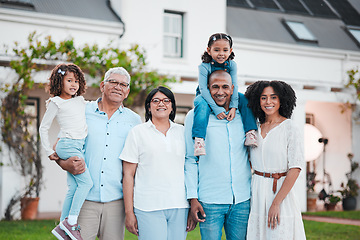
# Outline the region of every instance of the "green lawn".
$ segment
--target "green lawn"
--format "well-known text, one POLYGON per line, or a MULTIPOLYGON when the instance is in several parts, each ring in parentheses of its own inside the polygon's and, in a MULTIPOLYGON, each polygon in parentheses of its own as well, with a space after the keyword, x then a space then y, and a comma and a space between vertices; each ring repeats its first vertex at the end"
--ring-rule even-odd
MULTIPOLYGON (((0 221, 0 239, 13 240, 52 240, 56 239, 50 232, 58 223, 58 221, 52 220, 39 220, 35 221, 0 221)), ((348 240, 359 239, 360 233, 360 227, 358 226, 344 225, 340 224, 324 223, 304 220, 306 235, 308 240, 339 240, 337 239, 348 240)), ((348 212, 324 212, 312 213, 310 214, 322 215, 326 214, 332 216, 359 219, 359 211, 350 211, 348 212)), ((196 229, 188 234, 187 240, 200 240, 199 226, 196 229)), ((136 236, 135 236, 126 231, 125 240, 137 240, 136 236)), ((222 240, 225 240, 225 236, 223 236, 222 240)))
POLYGON ((319 216, 330 217, 343 218, 356 220, 360 220, 360 211, 323 211, 321 212, 307 212, 302 214, 306 215, 310 215, 319 216))

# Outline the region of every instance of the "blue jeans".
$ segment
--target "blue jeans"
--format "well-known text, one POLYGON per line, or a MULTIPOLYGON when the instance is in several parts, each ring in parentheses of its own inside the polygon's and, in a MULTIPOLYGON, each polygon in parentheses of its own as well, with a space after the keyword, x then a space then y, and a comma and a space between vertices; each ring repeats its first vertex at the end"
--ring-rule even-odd
POLYGON ((134 207, 134 211, 137 219, 139 232, 138 240, 150 240, 154 239, 161 240, 185 240, 187 235, 186 228, 187 224, 188 208, 180 208, 168 209, 153 211, 142 211, 134 207))
MULTIPOLYGON (((73 175, 67 172, 67 177, 68 191, 65 198, 62 211, 60 220, 63 221, 69 215, 79 215, 80 210, 89 192, 93 185, 93 181, 92 180, 88 168, 84 173, 77 175, 73 175)), ((84 139, 77 139, 61 138, 58 142, 56 146, 56 152, 61 159, 67 159, 73 156, 77 156, 84 159, 83 149, 84 143, 84 139)))
MULTIPOLYGON (((211 109, 207 102, 201 95, 197 95, 194 101, 194 120, 192 130, 192 137, 194 138, 196 137, 205 139, 209 118, 210 113, 211 109)), ((238 92, 239 98, 238 109, 240 112, 244 128, 245 133, 251 130, 256 130, 257 128, 256 121, 252 111, 247 107, 248 101, 244 94, 238 92)))
POLYGON ((199 224, 200 227, 201 239, 212 240, 221 240, 222 232, 222 228, 224 227, 225 232, 227 240, 245 240, 247 231, 248 220, 250 211, 250 200, 248 200, 243 202, 235 204, 208 204, 200 202, 204 210, 206 215, 205 221, 199 224))

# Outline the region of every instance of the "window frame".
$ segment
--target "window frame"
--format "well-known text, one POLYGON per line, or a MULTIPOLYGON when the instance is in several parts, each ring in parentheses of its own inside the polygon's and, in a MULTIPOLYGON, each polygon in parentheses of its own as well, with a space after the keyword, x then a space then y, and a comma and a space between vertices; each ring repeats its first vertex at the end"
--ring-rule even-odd
POLYGON ((347 25, 347 26, 344 27, 344 29, 346 32, 350 37, 356 44, 360 49, 360 27, 347 25), (352 30, 359 31, 359 39, 355 37, 355 35, 350 31, 352 30))
POLYGON ((183 56, 183 43, 184 29, 183 31, 184 25, 184 13, 180 12, 165 10, 164 12, 163 21, 164 19, 163 28, 163 55, 164 57, 175 58, 182 58, 183 56), (180 33, 170 32, 172 31, 166 32, 165 31, 165 20, 166 16, 176 18, 180 18, 180 22, 181 26, 179 27, 180 31, 180 33), (169 50, 171 49, 166 49, 165 43, 165 39, 168 37, 169 38, 173 38, 177 39, 176 42, 176 46, 179 51, 173 52, 169 50))
POLYGON ((38 130, 40 126, 40 99, 37 97, 28 97, 26 101, 25 110, 25 111, 28 115, 29 121, 28 131, 35 137, 37 137, 38 133, 38 130))
POLYGON ((317 44, 318 42, 318 41, 316 37, 307 27, 304 23, 304 22, 293 20, 283 19, 281 20, 283 24, 287 30, 295 40, 299 42, 303 42, 317 44), (305 29, 314 39, 310 39, 302 38, 299 36, 298 35, 294 29, 288 24, 291 23, 298 23, 302 24, 305 29))

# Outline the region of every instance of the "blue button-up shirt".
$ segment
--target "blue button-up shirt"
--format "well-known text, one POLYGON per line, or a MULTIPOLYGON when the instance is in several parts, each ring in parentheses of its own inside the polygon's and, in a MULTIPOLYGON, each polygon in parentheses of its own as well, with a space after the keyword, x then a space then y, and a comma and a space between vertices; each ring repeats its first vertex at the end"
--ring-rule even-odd
POLYGON ((108 115, 104 112, 100 111, 98 107, 98 101, 89 102, 86 107, 86 119, 88 127, 88 134, 85 143, 85 160, 94 184, 86 199, 91 201, 104 202, 108 202, 124 198, 123 197, 122 186, 122 161, 118 158, 123 148, 127 135, 131 128, 141 123, 141 117, 129 109, 121 107, 108 119, 108 115))
POLYGON ((212 204, 230 204, 242 202, 250 199, 251 187, 251 171, 246 148, 244 145, 245 135, 242 122, 239 111, 236 111, 236 117, 230 122, 225 119, 219 121, 213 113, 210 114, 205 141, 206 155, 200 157, 198 164, 194 155, 194 142, 192 138, 193 109, 187 115, 185 122, 186 162, 185 160, 185 179, 187 195, 187 199, 197 198, 201 202, 212 204))

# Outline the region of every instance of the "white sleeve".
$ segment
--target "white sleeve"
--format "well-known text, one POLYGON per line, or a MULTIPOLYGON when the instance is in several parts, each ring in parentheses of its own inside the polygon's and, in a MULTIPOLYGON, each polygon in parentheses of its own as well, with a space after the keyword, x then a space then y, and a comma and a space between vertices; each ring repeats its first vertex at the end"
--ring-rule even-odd
POLYGON ((299 130, 296 125, 292 122, 289 124, 288 133, 288 145, 287 149, 288 153, 288 165, 289 169, 294 168, 298 168, 303 169, 305 163, 304 160, 304 153, 303 149, 304 149, 303 143, 303 139, 300 134, 299 130))
POLYGON ((42 144, 46 152, 47 156, 49 156, 55 152, 52 148, 50 143, 49 136, 49 130, 53 121, 56 116, 58 112, 58 108, 56 104, 54 102, 50 101, 49 102, 47 106, 47 109, 44 115, 40 126, 39 129, 40 136, 42 144))
POLYGON ((138 143, 136 137, 136 131, 133 131, 136 129, 132 128, 134 129, 131 129, 127 137, 122 151, 119 157, 121 160, 132 163, 139 163, 139 152, 138 143))

